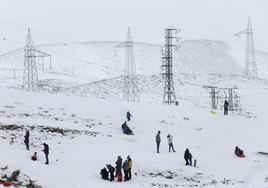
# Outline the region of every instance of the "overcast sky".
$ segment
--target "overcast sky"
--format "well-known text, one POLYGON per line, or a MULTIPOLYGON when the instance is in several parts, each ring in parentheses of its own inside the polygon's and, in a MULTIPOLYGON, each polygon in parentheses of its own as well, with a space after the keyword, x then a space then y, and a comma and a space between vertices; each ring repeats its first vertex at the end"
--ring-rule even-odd
MULTIPOLYGON (((5 37, 11 40, 20 41, 24 43, 26 30, 22 27, 13 26, 2 21, 9 21, 24 26, 30 27, 34 29, 33 37, 35 43, 54 42, 45 35, 42 36, 41 33, 51 33, 60 36, 72 39, 75 41, 124 40, 128 26, 131 27, 133 37, 135 41, 154 43, 163 43, 164 37, 164 27, 170 25, 182 29, 181 35, 183 40, 197 38, 224 39, 229 39, 235 33, 247 27, 247 18, 250 16, 252 20, 255 37, 255 41, 257 48, 268 51, 268 28, 267 24, 268 16, 268 0, 0 0, 0 37, 5 37)), ((6 41, 0 40, 1 51, 5 51, 5 47, 12 45, 6 41)), ((64 42, 66 39, 56 39, 55 41, 64 42)), ((20 45, 13 43, 13 48, 17 47, 20 45)))

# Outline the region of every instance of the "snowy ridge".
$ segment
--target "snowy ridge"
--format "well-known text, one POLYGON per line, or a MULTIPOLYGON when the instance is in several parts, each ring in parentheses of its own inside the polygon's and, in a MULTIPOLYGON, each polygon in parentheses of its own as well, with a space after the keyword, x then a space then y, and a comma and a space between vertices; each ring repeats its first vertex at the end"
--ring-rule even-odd
MULTIPOLYGON (((52 54, 52 71, 64 74, 70 74, 88 81, 94 81, 104 79, 109 79, 123 75, 124 61, 124 49, 117 48, 116 53, 114 47, 120 42, 85 42, 83 43, 59 44, 43 45, 37 47, 38 49, 46 52, 52 54)), ((234 45, 220 41, 208 40, 186 40, 181 43, 182 47, 175 51, 174 57, 175 61, 174 66, 174 71, 177 73, 201 73, 236 74, 240 75, 243 74, 244 64, 244 47, 240 45, 234 45)), ((136 61, 137 73, 140 75, 147 75, 158 74, 162 71, 160 70, 161 62, 161 46, 157 45, 141 43, 134 43, 134 50, 136 61)), ((1 57, 0 68, 18 69, 17 76, 22 76, 23 62, 23 49, 19 49, 1 57)), ((257 61, 260 72, 260 77, 265 78, 268 69, 266 64, 268 57, 267 53, 263 52, 257 52, 257 61)), ((45 72, 49 72, 49 63, 47 58, 45 61, 45 72)), ((39 75, 42 77, 41 64, 41 60, 38 60, 39 75)), ((12 73, 5 71, 1 71, 3 77, 7 76, 8 73, 12 78, 12 73)))

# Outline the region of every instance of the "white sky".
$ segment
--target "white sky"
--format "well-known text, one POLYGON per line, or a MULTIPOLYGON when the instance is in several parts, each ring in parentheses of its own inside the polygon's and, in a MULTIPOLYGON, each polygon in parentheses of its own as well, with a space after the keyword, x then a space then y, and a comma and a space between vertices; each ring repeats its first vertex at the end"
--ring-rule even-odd
MULTIPOLYGON (((268 0, 0 0, 0 45, 1 51, 7 51, 5 47, 14 48, 19 47, 19 44, 10 44, 2 39, 4 37, 18 41, 24 42, 26 33, 25 29, 20 29, 2 22, 1 20, 5 20, 25 26, 28 26, 38 31, 33 33, 34 43, 38 44, 46 42, 54 42, 43 37, 42 38, 39 31, 49 33, 79 41, 118 40, 120 41, 125 39, 128 25, 131 27, 133 37, 135 41, 154 43, 163 43, 165 26, 170 25, 182 29, 182 39, 202 38, 219 39, 228 39, 247 26, 247 17, 251 16, 253 24, 255 41, 257 48, 268 51, 268 28, 267 24, 268 16, 268 0)), ((56 39, 60 42, 68 41, 63 39, 56 39)))

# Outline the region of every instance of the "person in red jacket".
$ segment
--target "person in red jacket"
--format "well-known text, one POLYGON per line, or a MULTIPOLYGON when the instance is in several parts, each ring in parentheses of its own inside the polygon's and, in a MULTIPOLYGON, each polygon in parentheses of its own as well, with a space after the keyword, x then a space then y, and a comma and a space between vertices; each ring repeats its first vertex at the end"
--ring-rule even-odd
POLYGON ((33 156, 30 158, 34 161, 38 160, 37 159, 37 152, 35 152, 33 156))

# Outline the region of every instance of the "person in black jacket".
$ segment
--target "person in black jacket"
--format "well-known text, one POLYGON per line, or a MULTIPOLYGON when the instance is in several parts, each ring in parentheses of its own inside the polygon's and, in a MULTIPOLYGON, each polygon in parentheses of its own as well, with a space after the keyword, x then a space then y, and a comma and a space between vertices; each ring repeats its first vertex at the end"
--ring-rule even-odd
POLYGON ((159 130, 156 136, 157 152, 158 154, 159 152, 159 151, 161 139, 160 133, 161 133, 159 130))
POLYGON ((103 170, 102 168, 100 173, 102 178, 102 179, 107 180, 108 180, 108 172, 106 168, 104 166, 103 170))
POLYGON ((26 146, 26 149, 29 150, 29 137, 30 135, 29 130, 26 130, 26 133, 24 137, 24 142, 26 146))
POLYGON ((129 179, 128 175, 129 175, 128 161, 126 159, 123 164, 124 177, 124 181, 128 181, 129 179))
POLYGON ((127 121, 130 121, 132 116, 130 112, 128 110, 126 115, 127 117, 127 121))
POLYGON ((184 158, 186 162, 186 165, 192 165, 192 157, 191 153, 190 153, 188 148, 187 148, 184 154, 184 158))
POLYGON ((110 181, 114 181, 114 173, 115 169, 112 165, 108 164, 106 164, 106 166, 110 175, 110 181))
POLYGON ((133 135, 133 134, 132 130, 128 127, 126 121, 122 124, 122 129, 123 133, 129 135, 133 135))
POLYGON ((236 156, 241 157, 245 157, 244 152, 245 151, 241 150, 237 145, 235 148, 235 152, 234 152, 236 156))
POLYGON ((45 155, 46 161, 45 165, 46 163, 48 166, 49 162, 48 156, 49 154, 49 148, 48 144, 44 143, 43 145, 44 147, 43 151, 45 155))
POLYGON ((228 115, 228 114, 229 102, 228 104, 227 100, 225 100, 224 105, 224 115, 228 115))
POLYGON ((122 169, 121 171, 122 167, 122 160, 121 156, 118 156, 118 158, 116 162, 116 168, 115 166, 116 170, 116 175, 118 182, 121 182, 122 180, 122 169))

